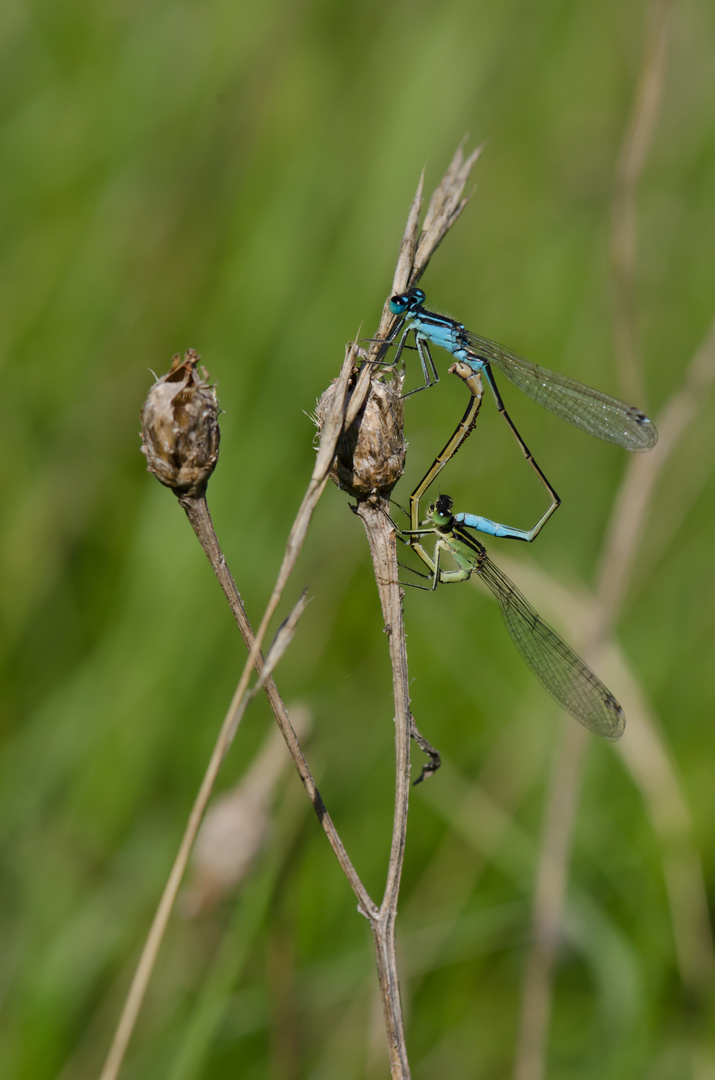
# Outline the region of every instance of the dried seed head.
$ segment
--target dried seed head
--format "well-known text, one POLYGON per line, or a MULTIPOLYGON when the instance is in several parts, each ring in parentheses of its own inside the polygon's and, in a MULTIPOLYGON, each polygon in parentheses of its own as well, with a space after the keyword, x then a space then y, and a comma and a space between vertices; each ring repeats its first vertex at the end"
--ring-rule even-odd
POLYGON ((195 350, 189 350, 182 361, 179 353, 173 357, 170 371, 156 381, 150 390, 141 412, 143 451, 147 459, 147 467, 161 483, 173 489, 177 495, 197 495, 202 493, 217 462, 220 436, 218 421, 219 408, 215 388, 208 383, 208 373, 202 368, 203 379, 197 374, 196 367, 200 358, 195 350))
MULTIPOLYGON (((190 879, 183 896, 181 907, 186 917, 193 918, 207 914, 226 896, 236 892, 245 882, 251 871, 256 858, 269 838, 272 822, 271 804, 278 793, 283 790, 283 777, 290 764, 285 745, 278 730, 274 727, 267 735, 262 749, 240 781, 234 788, 218 796, 207 812, 197 836, 192 854, 190 879)), ((305 705, 295 704, 290 707, 290 719, 296 735, 301 738, 310 732, 313 717, 305 705)))
POLYGON ((267 840, 271 824, 267 796, 257 790, 255 784, 242 784, 218 797, 204 818, 192 856, 192 869, 191 882, 183 897, 182 907, 187 916, 196 917, 207 913, 223 898, 237 891, 249 875, 257 857, 267 840))
MULTIPOLYGON (((360 500, 364 500, 376 494, 388 495, 401 476, 404 468, 406 445, 404 439, 404 408, 401 394, 402 374, 395 376, 392 385, 373 379, 365 402, 350 427, 343 431, 338 441, 336 455, 331 471, 331 477, 337 485, 360 500)), ((326 389, 316 406, 315 417, 320 430, 328 412, 335 387, 334 383, 326 389)), ((354 376, 346 398, 346 409, 349 404, 356 380, 354 376)))

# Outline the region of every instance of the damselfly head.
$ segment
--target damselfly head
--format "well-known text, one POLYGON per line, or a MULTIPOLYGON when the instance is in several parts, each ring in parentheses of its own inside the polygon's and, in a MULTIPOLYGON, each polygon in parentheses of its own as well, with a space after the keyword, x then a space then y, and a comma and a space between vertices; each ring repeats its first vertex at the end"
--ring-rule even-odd
POLYGON ((402 315, 411 311, 423 303, 426 297, 424 291, 418 288, 413 288, 402 294, 397 294, 392 296, 389 302, 390 311, 396 315, 402 315))
POLYGON ((429 517, 438 528, 448 528, 452 521, 453 500, 449 495, 443 494, 438 497, 436 502, 430 505, 428 512, 429 517))
POLYGON ((434 506, 435 512, 440 516, 446 517, 451 516, 454 503, 452 497, 446 494, 440 494, 434 506))

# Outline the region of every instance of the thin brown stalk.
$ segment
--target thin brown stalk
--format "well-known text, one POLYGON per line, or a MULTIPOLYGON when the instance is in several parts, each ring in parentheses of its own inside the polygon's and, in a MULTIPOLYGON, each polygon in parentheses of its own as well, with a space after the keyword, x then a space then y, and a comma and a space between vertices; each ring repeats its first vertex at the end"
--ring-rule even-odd
MULTIPOLYGON (((419 220, 423 200, 424 174, 420 178, 410 210, 401 243, 390 295, 403 292, 418 282, 423 274, 433 253, 456 222, 466 206, 470 196, 464 196, 464 189, 472 170, 482 151, 482 147, 477 148, 465 159, 461 143, 444 176, 432 195, 421 230, 419 220)), ((387 344, 400 318, 389 311, 389 297, 385 303, 376 335, 367 354, 367 359, 372 362, 380 361, 387 351, 387 344)), ((350 426, 366 399, 372 372, 370 363, 366 363, 361 370, 356 387, 351 399, 345 424, 346 429, 350 426)))
MULTIPOLYGON (((429 747, 416 731, 410 709, 406 643, 401 590, 399 585, 395 532, 389 517, 389 492, 396 476, 385 493, 351 490, 358 500, 356 512, 363 522, 368 539, 389 647, 392 668, 396 754, 396 785, 391 847, 385 890, 379 910, 366 911, 372 928, 392 1079, 407 1080, 410 1075, 400 995, 396 948, 396 913, 404 856, 410 783, 410 737, 420 738, 420 745, 429 747)), ((467 203, 463 191, 471 170, 479 155, 477 150, 465 160, 460 146, 444 177, 432 196, 422 230, 418 227, 423 191, 423 177, 419 183, 401 243, 392 292, 402 292, 418 280, 437 246, 458 218, 467 203)), ((361 413, 370 394, 379 394, 381 401, 391 392, 399 402, 401 378, 397 375, 390 391, 374 375, 374 367, 367 362, 357 379, 347 411, 345 426, 346 432, 354 422, 367 425, 367 413, 361 413)), ((380 360, 385 351, 382 342, 391 335, 396 321, 386 303, 376 338, 368 355, 369 360, 380 360)), ((365 472, 363 468, 354 472, 357 448, 353 460, 347 463, 342 476, 365 472)), ((361 459, 372 461, 373 434, 361 459)), ((402 427, 402 408, 394 410, 393 421, 402 427)))
MULTIPOLYGON (((343 426, 344 399, 355 356, 351 349, 346 356, 337 385, 332 407, 325 423, 324 434, 309 485, 291 530, 277 582, 257 634, 253 636, 239 596, 208 520, 208 510, 194 500, 181 499, 194 526, 201 532, 209 556, 230 602, 249 649, 249 655, 216 742, 134 976, 100 1080, 116 1080, 137 1019, 188 861, 191 850, 222 762, 233 740, 240 718, 255 694, 270 681, 273 687, 268 697, 280 702, 277 717, 289 748, 298 750, 294 755, 301 777, 336 854, 361 903, 373 906, 349 859, 325 810, 271 677, 271 671, 288 642, 286 631, 279 633, 265 661, 261 661, 261 645, 286 583, 301 550, 314 509, 327 481, 337 441, 343 426), (259 679, 249 692, 248 684, 253 668, 260 669, 259 679)), ((295 610, 301 613, 304 602, 302 598, 295 610)), ((292 631, 292 615, 285 626, 292 631)))
POLYGON ((715 974, 715 958, 709 908, 709 900, 702 863, 695 841, 693 822, 688 802, 682 789, 678 772, 664 739, 660 724, 646 701, 635 677, 624 661, 618 665, 620 685, 629 688, 629 737, 618 749, 641 794, 659 843, 673 931, 676 958, 682 984, 693 1002, 708 1002, 715 974))
POLYGON ((131 985, 100 1080, 114 1080, 122 1064, 148 985, 188 862, 193 845, 211 795, 222 762, 248 705, 262 687, 292 638, 297 622, 305 607, 306 597, 302 596, 279 632, 265 661, 262 674, 252 688, 246 687, 251 668, 245 669, 223 722, 206 771, 192 809, 176 856, 156 912, 131 985))
POLYGON ((560 939, 573 827, 580 793, 581 768, 589 736, 585 729, 570 722, 566 727, 561 745, 553 767, 532 907, 532 944, 529 952, 523 986, 521 1019, 517 1049, 515 1075, 516 1080, 539 1080, 545 1074, 545 1041, 550 1021, 551 1005, 551 983, 554 958, 560 939))
POLYGON ((715 319, 687 368, 681 389, 669 400, 658 419, 659 444, 649 454, 634 456, 630 461, 615 502, 605 541, 599 569, 597 591, 602 603, 602 617, 611 624, 623 602, 635 554, 640 545, 658 481, 666 464, 670 459, 702 407, 715 380, 715 319))
MULTIPOLYGON (((581 773, 586 747, 586 735, 571 725, 561 741, 552 774, 532 911, 532 943, 525 968, 520 1023, 514 1073, 517 1080, 540 1080, 544 1075, 553 993, 553 970, 564 905, 573 826, 580 794, 581 773)), ((626 397, 644 401, 642 369, 636 347, 635 273, 637 244, 636 227, 636 194, 649 150, 662 96, 671 0, 652 0, 639 80, 616 171, 612 208, 611 248, 616 352, 626 397)), ((618 616, 635 551, 634 544, 607 545, 602 562, 598 591, 594 597, 588 625, 592 627, 586 660, 601 653, 618 616), (609 584, 612 579, 620 584, 614 590, 609 584)), ((615 501, 609 535, 622 540, 627 476, 615 501)), ((638 536, 653 488, 639 502, 639 520, 632 516, 628 534, 638 536)), ((636 459, 630 468, 643 467, 636 459)))
POLYGON ((358 504, 357 511, 365 527, 373 563, 390 654, 393 675, 396 769, 395 803, 391 847, 386 885, 379 911, 370 917, 376 953, 378 976, 382 1000, 392 1077, 410 1077, 400 996, 396 949, 396 916, 405 845, 410 781, 410 738, 411 722, 408 671, 401 589, 399 585, 395 533, 388 516, 389 499, 358 504))
MULTIPOLYGON (((352 864, 320 795, 285 706, 273 679, 270 675, 264 682, 266 695, 296 768, 330 844, 361 905, 371 903, 352 864)), ((199 496, 180 499, 205 553, 214 570, 232 611, 249 653, 254 649, 255 636, 240 595, 220 548, 213 526, 205 498, 199 496)), ((261 674, 263 666, 263 655, 258 651, 255 663, 256 671, 261 674)))
MULTIPOLYGON (((311 517, 326 483, 341 435, 359 415, 369 392, 373 365, 365 364, 346 406, 347 389, 353 375, 357 346, 353 346, 346 357, 321 426, 321 441, 312 477, 292 528, 275 585, 257 632, 253 631, 215 533, 205 498, 205 481, 192 484, 190 494, 179 495, 181 503, 223 589, 250 654, 220 732, 144 948, 100 1080, 115 1080, 124 1058, 197 832, 222 762, 230 746, 245 708, 261 688, 265 690, 280 728, 327 837, 373 931, 392 1075, 403 1080, 409 1077, 395 945, 395 921, 405 842, 409 787, 409 737, 415 730, 409 707, 406 648, 393 528, 387 515, 388 501, 370 497, 357 508, 367 530, 390 648, 394 687, 396 743, 396 792, 391 851, 384 897, 379 908, 371 899, 355 871, 321 799, 271 674, 287 645, 306 601, 303 596, 280 630, 265 660, 261 652, 262 643, 304 542, 311 517), (249 690, 250 675, 254 667, 260 677, 249 690)), ((461 146, 431 201, 425 228, 418 237, 418 223, 422 197, 422 179, 411 209, 398 260, 394 289, 403 289, 418 279, 437 245, 457 219, 466 202, 461 193, 478 151, 464 162, 461 146)), ((206 477, 216 464, 218 440, 213 428, 206 477)), ((386 304, 379 333, 386 337, 394 323, 386 304)), ((377 358, 386 348, 378 342, 373 346, 371 359, 377 358)), ((205 400, 216 400, 212 390, 204 383, 205 400)), ((193 372, 197 358, 193 353, 189 363, 182 368, 193 372)))
POLYGON ((660 109, 664 83, 672 0, 652 0, 647 15, 647 27, 640 75, 630 118, 625 130, 616 169, 611 208, 610 254, 611 258, 614 345, 624 398, 646 404, 645 387, 638 353, 636 316, 637 306, 635 285, 637 240, 636 201, 638 187, 643 173, 660 109))

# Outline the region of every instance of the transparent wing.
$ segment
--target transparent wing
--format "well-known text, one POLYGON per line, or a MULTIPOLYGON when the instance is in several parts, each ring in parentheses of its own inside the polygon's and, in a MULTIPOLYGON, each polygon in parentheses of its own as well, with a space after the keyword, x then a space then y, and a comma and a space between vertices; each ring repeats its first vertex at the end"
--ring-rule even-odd
POLYGON ((652 448, 658 439, 656 427, 643 412, 617 399, 562 375, 532 363, 492 341, 478 337, 470 332, 465 332, 465 336, 476 356, 492 363, 515 385, 530 398, 556 415, 592 435, 630 450, 643 451, 652 448))
POLYGON ((583 661, 541 618, 512 583, 489 558, 482 548, 475 570, 497 599, 509 634, 526 663, 556 701, 577 720, 592 731, 611 740, 619 739, 625 729, 625 718, 622 708, 613 695, 583 661))

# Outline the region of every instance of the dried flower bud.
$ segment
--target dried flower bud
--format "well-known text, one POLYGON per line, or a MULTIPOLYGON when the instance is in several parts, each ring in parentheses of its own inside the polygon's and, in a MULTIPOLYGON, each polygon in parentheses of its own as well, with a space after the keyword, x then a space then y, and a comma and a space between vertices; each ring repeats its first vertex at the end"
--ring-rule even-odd
MULTIPOLYGON (((272 821, 271 805, 277 793, 283 789, 282 780, 290 762, 283 739, 274 727, 268 734, 260 752, 241 781, 233 788, 217 797, 204 818, 192 853, 190 880, 184 891, 181 907, 187 918, 194 918, 207 914, 222 900, 240 889, 250 874, 256 859, 269 838, 272 821)), ((298 704, 291 707, 290 716, 295 733, 301 738, 311 730, 312 716, 305 706, 298 704)))
POLYGON ((207 813, 200 830, 192 856, 192 868, 191 881, 184 893, 181 906, 185 915, 192 918, 206 914, 226 896, 236 892, 250 874, 256 859, 268 838, 272 820, 268 808, 268 793, 256 789, 256 785, 244 783, 219 797, 207 813))
POLYGON ((170 371, 156 381, 150 390, 141 412, 143 451, 147 459, 147 467, 161 483, 173 489, 177 495, 197 495, 202 493, 217 462, 219 445, 218 404, 215 388, 208 383, 208 373, 202 368, 203 379, 197 374, 196 367, 200 358, 195 350, 188 350, 182 362, 179 353, 173 357, 170 371))
MULTIPOLYGON (((331 469, 331 477, 337 485, 362 501, 375 494, 388 495, 403 473, 406 449, 404 438, 404 407, 401 395, 402 375, 397 373, 391 385, 373 378, 365 402, 351 425, 342 432, 338 441, 335 460, 331 469)), ((316 406, 315 417, 320 431, 330 406, 335 387, 335 382, 326 389, 316 406)), ((354 375, 346 397, 347 409, 356 381, 354 375)))

